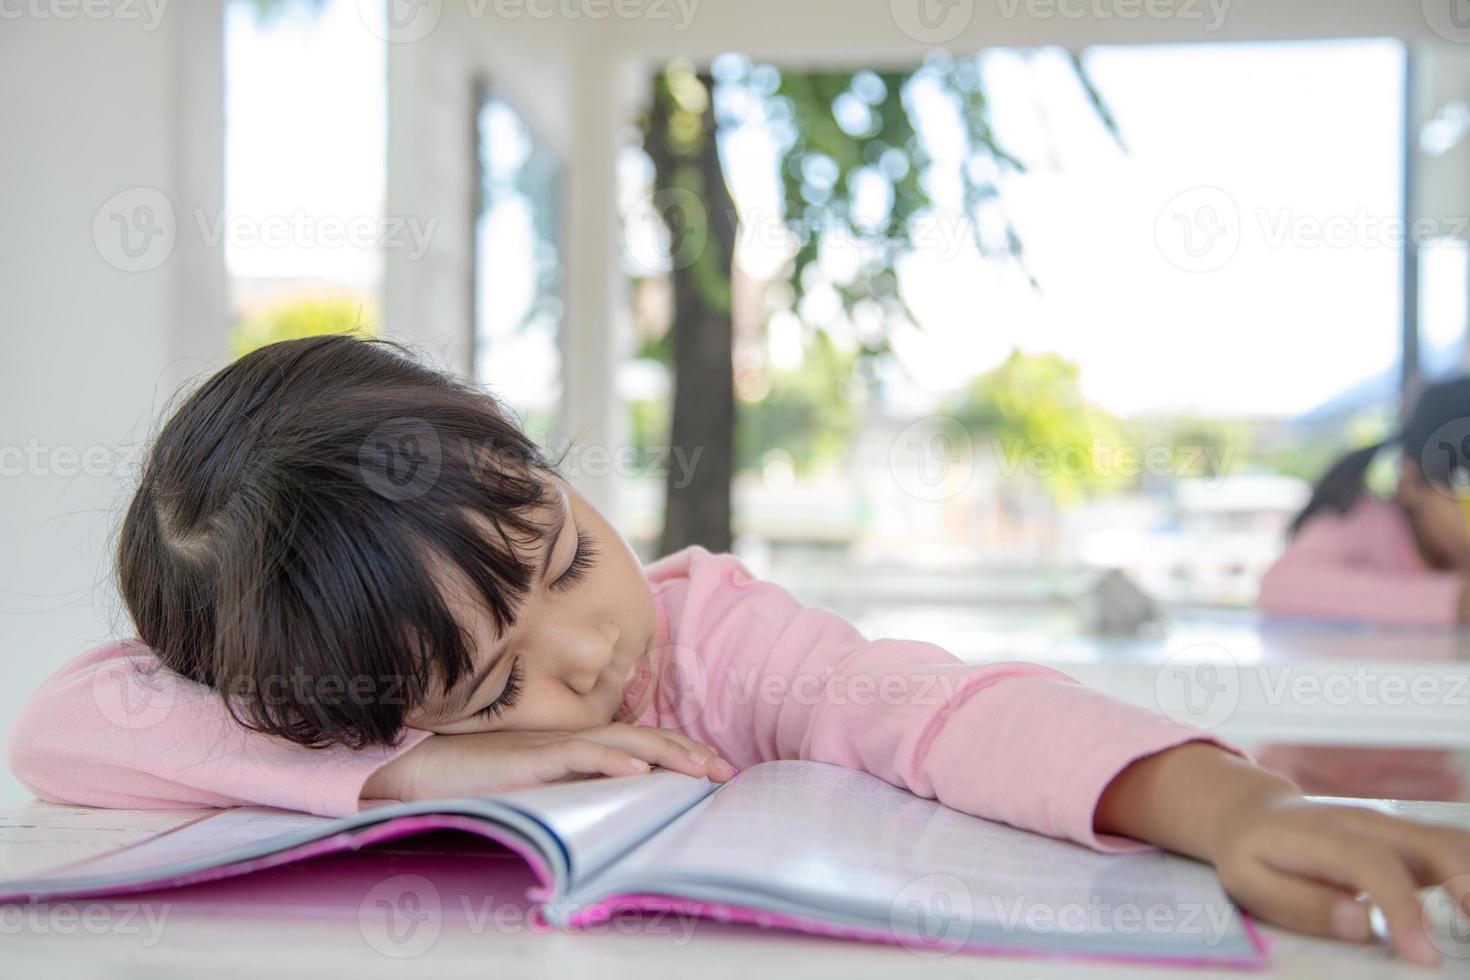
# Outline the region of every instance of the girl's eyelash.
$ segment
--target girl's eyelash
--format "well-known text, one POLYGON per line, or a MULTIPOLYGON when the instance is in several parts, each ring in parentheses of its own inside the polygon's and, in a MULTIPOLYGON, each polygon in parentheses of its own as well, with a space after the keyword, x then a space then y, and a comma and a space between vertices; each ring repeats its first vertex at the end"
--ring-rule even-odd
POLYGON ((579 530, 577 537, 577 546, 572 560, 568 567, 551 586, 554 589, 566 589, 580 580, 594 563, 597 551, 590 537, 579 530))
POLYGON ((522 675, 520 657, 513 660, 508 679, 504 688, 494 701, 479 710, 476 714, 488 719, 497 718, 506 710, 514 706, 519 698, 521 691, 522 675))
MULTIPOLYGON (((571 563, 552 585, 553 589, 565 589, 579 581, 593 564, 597 555, 597 550, 590 537, 586 533, 578 531, 577 546, 571 563)), ((521 693, 522 675, 520 657, 513 660, 505 687, 495 700, 478 711, 476 715, 489 719, 500 717, 504 711, 515 706, 521 693)))

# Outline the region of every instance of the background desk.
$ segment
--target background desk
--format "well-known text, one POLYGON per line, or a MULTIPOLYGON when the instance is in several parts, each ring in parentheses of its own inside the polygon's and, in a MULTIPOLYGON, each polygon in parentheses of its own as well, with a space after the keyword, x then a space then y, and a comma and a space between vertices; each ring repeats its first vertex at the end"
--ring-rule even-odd
MULTIPOLYGON (((1386 950, 1304 938, 1266 927, 1274 942, 1274 965, 1264 973, 1209 971, 966 955, 922 957, 905 949, 695 920, 690 934, 666 927, 655 934, 625 928, 603 934, 531 932, 508 916, 509 927, 446 919, 429 946, 415 956, 391 956, 379 950, 383 942, 360 927, 357 910, 379 878, 365 877, 348 889, 349 900, 330 907, 308 903, 290 889, 260 890, 254 906, 209 898, 208 886, 39 906, 36 919, 22 917, 25 906, 0 906, 0 973, 8 980, 37 976, 75 978, 268 978, 445 978, 546 977, 560 980, 678 976, 686 978, 819 977, 884 980, 902 976, 1129 980, 1207 975, 1312 978, 1422 978, 1436 974, 1396 962, 1386 950), (363 897, 352 902, 351 887, 363 897)), ((203 811, 113 811, 35 804, 0 811, 0 876, 11 877, 120 846, 193 818, 203 811)), ((1412 816, 1470 827, 1470 805, 1374 802, 1378 806, 1412 816)), ((1446 959, 1441 976, 1470 976, 1470 959, 1446 959)), ((352 863, 368 856, 344 855, 333 873, 351 882, 352 863)))
POLYGON ((1024 660, 1050 665, 1108 694, 1216 731, 1247 745, 1273 741, 1313 744, 1470 749, 1470 631, 1371 628, 1346 625, 1270 622, 1244 616, 1174 620, 1154 634, 1131 638, 1085 636, 1052 620, 990 622, 987 617, 950 608, 872 612, 854 618, 866 637, 914 636, 939 644, 969 662, 1024 660))

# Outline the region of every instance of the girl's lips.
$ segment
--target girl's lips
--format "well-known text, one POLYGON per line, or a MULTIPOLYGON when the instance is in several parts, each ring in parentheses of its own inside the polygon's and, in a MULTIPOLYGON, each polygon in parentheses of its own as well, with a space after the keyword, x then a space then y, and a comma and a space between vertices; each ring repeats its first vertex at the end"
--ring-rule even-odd
POLYGON ((623 697, 620 705, 613 717, 614 722, 631 722, 643 713, 652 694, 655 671, 649 654, 643 654, 630 667, 624 682, 623 697))

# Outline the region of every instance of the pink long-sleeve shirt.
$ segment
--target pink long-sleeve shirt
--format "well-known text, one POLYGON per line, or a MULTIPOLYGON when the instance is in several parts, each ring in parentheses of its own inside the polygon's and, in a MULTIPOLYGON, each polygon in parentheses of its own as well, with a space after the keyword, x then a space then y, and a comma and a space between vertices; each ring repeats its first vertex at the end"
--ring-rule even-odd
MULTIPOLYGON (((657 648, 669 657, 654 698, 634 723, 676 729, 713 746, 738 769, 769 759, 806 759, 854 767, 960 810, 1106 850, 1136 850, 1138 841, 1094 832, 1094 810, 1107 784, 1132 761, 1182 743, 1204 739, 1245 755, 1210 733, 1099 694, 1049 667, 1017 662, 970 665, 928 641, 867 637, 835 612, 801 604, 781 586, 756 578, 738 557, 692 546, 645 566, 657 605, 657 648)), ((138 671, 157 662, 138 640, 123 640, 88 651, 51 676, 27 704, 9 740, 9 758, 15 774, 43 800, 117 808, 257 804, 338 816, 358 811, 362 786, 375 769, 430 735, 411 728, 397 747, 310 749, 237 727, 214 691, 170 673, 138 671)))
POLYGON ((1458 622, 1458 603, 1464 580, 1458 573, 1436 570, 1425 564, 1407 516, 1396 503, 1367 494, 1344 513, 1319 513, 1305 523, 1263 578, 1259 596, 1259 609, 1270 615, 1339 619, 1401 625, 1449 626, 1458 622))

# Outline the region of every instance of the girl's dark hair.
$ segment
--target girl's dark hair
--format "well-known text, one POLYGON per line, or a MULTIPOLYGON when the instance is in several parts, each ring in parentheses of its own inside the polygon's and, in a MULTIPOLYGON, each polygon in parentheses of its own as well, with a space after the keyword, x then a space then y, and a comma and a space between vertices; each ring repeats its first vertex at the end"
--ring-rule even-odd
POLYGON ((389 341, 332 334, 276 343, 245 355, 204 382, 166 422, 143 463, 141 480, 121 526, 116 562, 121 592, 140 637, 164 667, 217 690, 240 725, 308 746, 394 744, 408 711, 436 684, 445 692, 472 668, 469 635, 452 614, 430 570, 461 574, 473 598, 482 598, 500 632, 513 625, 537 570, 527 555, 550 529, 535 514, 554 498, 547 478, 557 470, 489 392, 418 363, 408 349, 389 341))
POLYGON ((1397 435, 1376 444, 1350 452, 1332 465, 1315 486, 1309 502, 1290 524, 1289 532, 1294 535, 1314 516, 1325 511, 1345 514, 1366 492, 1366 474, 1373 460, 1382 449, 1396 445, 1401 451, 1402 465, 1417 465, 1430 483, 1447 488, 1453 471, 1470 467, 1470 376, 1433 383, 1423 390, 1397 435))

